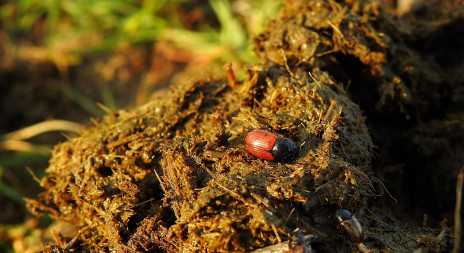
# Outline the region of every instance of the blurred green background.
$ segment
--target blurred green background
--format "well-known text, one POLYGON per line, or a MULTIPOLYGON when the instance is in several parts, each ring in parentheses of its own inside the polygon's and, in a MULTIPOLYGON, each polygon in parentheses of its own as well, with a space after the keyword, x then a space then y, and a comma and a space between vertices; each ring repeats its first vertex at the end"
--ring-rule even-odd
POLYGON ((281 0, 236 1, 216 0, 205 1, 157 0, 32 0, 0 1, 0 216, 0 252, 34 252, 41 249, 47 242, 58 238, 53 232, 53 226, 57 225, 47 217, 35 218, 26 211, 23 197, 35 197, 41 190, 38 181, 43 176, 54 145, 78 134, 81 124, 91 126, 92 119, 120 109, 134 107, 164 94, 168 85, 208 77, 222 77, 224 64, 231 62, 239 80, 245 64, 260 62, 253 53, 250 37, 259 33, 267 22, 277 16, 282 4, 281 0))

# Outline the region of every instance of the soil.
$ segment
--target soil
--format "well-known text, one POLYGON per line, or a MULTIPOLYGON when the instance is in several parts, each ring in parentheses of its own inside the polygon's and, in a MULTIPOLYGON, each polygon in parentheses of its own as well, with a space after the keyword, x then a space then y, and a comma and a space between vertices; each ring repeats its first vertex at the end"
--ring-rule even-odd
POLYGON ((454 1, 435 1, 417 4, 401 17, 388 10, 377 1, 302 1, 287 1, 279 17, 269 23, 265 31, 254 39, 256 53, 262 58, 262 65, 247 67, 248 78, 233 81, 229 71, 228 78, 173 84, 170 94, 133 109, 120 111, 97 120, 79 136, 56 146, 45 178, 40 182, 45 191, 35 199, 27 199, 29 211, 37 215, 46 212, 54 219, 70 223, 77 229, 71 238, 62 237, 43 251, 153 252, 252 251, 275 245, 287 245, 291 251, 342 252, 361 251, 384 252, 448 252, 453 248, 452 233, 457 174, 464 164, 464 75, 462 71, 464 48, 464 6, 454 1), (301 150, 298 159, 291 163, 279 163, 257 159, 247 152, 244 143, 245 134, 255 129, 263 129, 298 142, 301 150), (365 235, 362 242, 352 242, 334 213, 341 208, 348 209, 361 225, 365 235), (293 240, 296 229, 297 245, 286 243, 293 240))

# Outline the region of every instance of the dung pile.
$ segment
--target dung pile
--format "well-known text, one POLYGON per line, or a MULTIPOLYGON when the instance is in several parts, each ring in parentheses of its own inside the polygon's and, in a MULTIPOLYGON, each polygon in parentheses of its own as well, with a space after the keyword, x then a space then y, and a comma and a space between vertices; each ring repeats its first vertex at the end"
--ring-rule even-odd
POLYGON ((132 249, 145 250, 190 251, 251 250, 286 240, 295 227, 307 233, 319 233, 322 239, 335 232, 338 227, 330 222, 331 215, 341 206, 363 213, 369 196, 373 195, 370 168, 372 143, 358 107, 348 99, 343 91, 323 72, 314 73, 314 80, 306 74, 289 74, 283 66, 277 66, 258 71, 250 71, 250 78, 234 89, 223 81, 198 82, 163 99, 157 100, 131 111, 123 111, 106 117, 94 127, 83 132, 82 136, 57 146, 47 171, 49 175, 41 184, 48 190, 41 195, 41 202, 29 200, 32 211, 47 210, 53 218, 65 220, 82 228, 79 240, 86 243, 76 244, 84 249, 128 251, 132 249), (259 160, 246 152, 243 141, 246 134, 253 129, 265 129, 291 138, 301 144, 301 154, 295 164, 283 164, 259 160))
MULTIPOLYGON (((454 93, 455 99, 447 104, 451 93, 463 79, 462 75, 446 79, 448 71, 454 71, 463 64, 458 61, 443 67, 424 53, 428 47, 417 44, 416 34, 426 30, 430 36, 437 35, 439 28, 429 26, 413 12, 401 19, 383 10, 378 2, 289 1, 278 19, 270 23, 266 31, 255 38, 256 51, 264 60, 263 66, 248 68, 248 78, 235 84, 224 79, 198 81, 192 84, 173 84, 171 94, 132 110, 120 111, 96 121, 94 127, 84 130, 81 136, 56 146, 45 178, 40 183, 46 190, 35 200, 28 200, 28 207, 35 214, 45 211, 53 218, 71 223, 79 230, 73 238, 62 238, 44 250, 119 252, 148 251, 185 252, 251 251, 291 239, 293 230, 299 229, 303 235, 310 235, 312 248, 319 252, 347 252, 355 248, 339 228, 335 213, 340 208, 348 209, 359 219, 365 231, 364 248, 388 251, 411 252, 417 250, 449 251, 449 238, 445 222, 441 228, 406 226, 388 214, 395 212, 390 206, 372 201, 377 194, 375 187, 381 184, 374 173, 395 188, 394 195, 406 194, 407 176, 394 181, 394 176, 388 173, 394 164, 405 163, 407 169, 418 164, 411 156, 417 154, 412 149, 419 146, 424 157, 432 153, 442 159, 437 153, 441 150, 462 145, 436 121, 441 110, 445 108, 453 112, 445 122, 462 133, 462 119, 458 112, 463 100, 461 95, 454 93), (291 139, 300 145, 300 156, 293 163, 278 163, 261 160, 246 152, 244 139, 248 131, 263 129, 291 139), (437 138, 448 138, 449 142, 435 150, 429 148, 437 138), (373 157, 372 136, 378 148, 379 156, 373 157), (406 133, 412 133, 411 137, 403 138, 406 133), (424 121, 431 122, 428 128, 424 121), (443 134, 437 137, 436 130, 443 134)), ((455 7, 450 25, 462 18, 455 7)), ((457 149, 453 157, 461 158, 463 149, 457 149)), ((395 213, 395 217, 401 219, 401 213, 395 213)))

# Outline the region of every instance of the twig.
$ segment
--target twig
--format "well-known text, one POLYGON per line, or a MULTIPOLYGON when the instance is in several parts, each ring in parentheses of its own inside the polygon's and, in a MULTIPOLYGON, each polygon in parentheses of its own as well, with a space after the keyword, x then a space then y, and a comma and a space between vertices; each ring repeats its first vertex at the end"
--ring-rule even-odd
POLYGON ((294 75, 293 73, 290 69, 287 63, 287 58, 283 49, 281 47, 280 49, 281 53, 284 60, 285 66, 287 71, 293 79, 294 75))
POLYGON ((308 73, 309 75, 318 86, 320 89, 321 87, 321 85, 317 80, 312 74, 309 70, 308 73))
POLYGON ((26 168, 36 182, 39 183, 40 186, 41 182, 41 181, 30 168, 30 167, 27 166, 26 168))
POLYGON ((464 178, 464 165, 459 172, 457 179, 456 190, 456 199, 454 215, 454 246, 452 252, 455 253, 460 252, 461 234, 461 219, 460 215, 461 209, 462 191, 464 178))
POLYGON ((224 68, 227 80, 230 87, 233 88, 237 87, 238 84, 235 77, 232 67, 231 63, 226 63, 228 64, 224 65, 224 68))
POLYGON ((78 240, 81 235, 90 228, 89 225, 85 227, 78 231, 78 234, 75 236, 62 248, 65 252, 70 250, 78 240))

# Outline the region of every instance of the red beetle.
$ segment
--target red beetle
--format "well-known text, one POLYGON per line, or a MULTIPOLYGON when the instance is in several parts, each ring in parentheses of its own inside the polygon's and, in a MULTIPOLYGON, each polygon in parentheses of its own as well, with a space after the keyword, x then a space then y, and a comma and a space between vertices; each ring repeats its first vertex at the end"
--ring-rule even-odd
POLYGON ((289 139, 284 137, 280 137, 270 132, 263 130, 254 130, 247 134, 245 139, 245 143, 248 151, 253 155, 259 158, 272 161, 283 162, 290 162, 294 160, 298 157, 299 153, 299 147, 293 142, 289 139))

